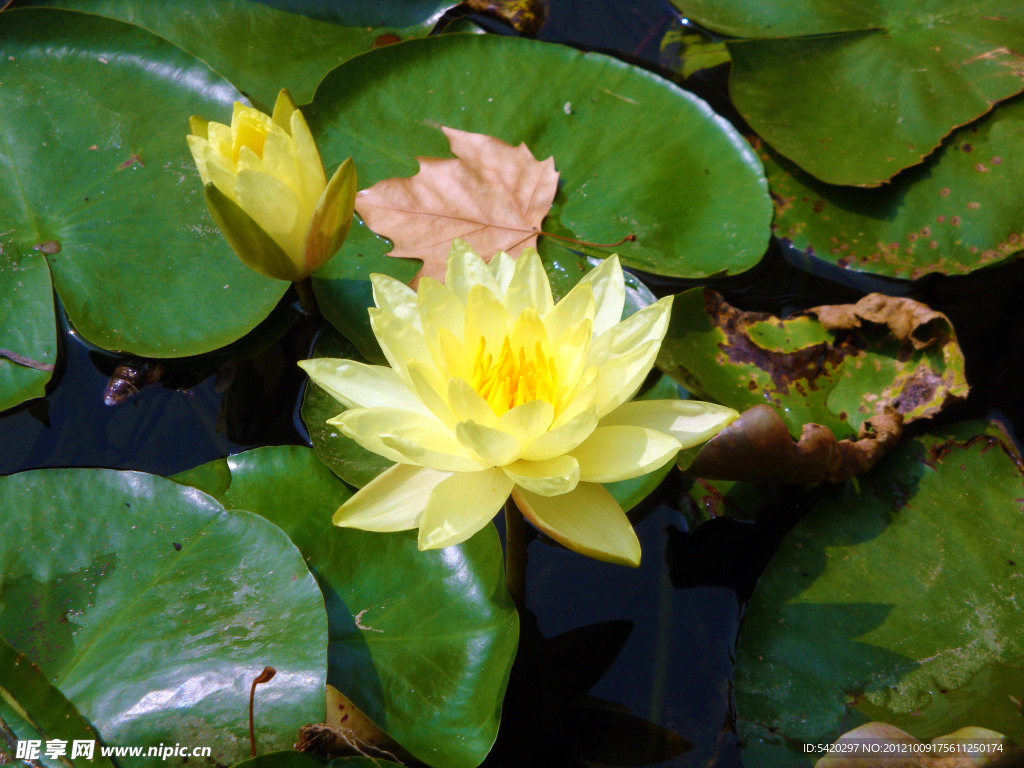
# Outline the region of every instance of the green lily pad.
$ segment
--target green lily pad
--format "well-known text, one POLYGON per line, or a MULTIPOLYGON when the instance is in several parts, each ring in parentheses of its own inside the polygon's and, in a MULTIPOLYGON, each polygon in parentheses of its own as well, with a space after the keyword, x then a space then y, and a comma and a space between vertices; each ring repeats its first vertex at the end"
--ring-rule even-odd
POLYGON ((1018 743, 1024 740, 1024 722, 1014 701, 1024 683, 1024 638, 1015 586, 1024 566, 1022 462, 1008 438, 994 425, 966 421, 902 443, 858 482, 831 487, 782 544, 759 583, 748 607, 739 639, 735 688, 738 729, 747 749, 744 763, 761 766, 808 766, 814 761, 800 754, 801 743, 825 743, 867 720, 891 723, 925 742, 969 722, 1005 734, 1018 743))
POLYGON ((948 318, 908 299, 892 299, 873 293, 857 304, 819 307, 785 321, 765 313, 742 312, 730 306, 714 290, 695 288, 678 295, 674 301, 672 318, 657 364, 694 393, 742 411, 760 404, 770 405, 781 415, 793 437, 799 437, 804 424, 814 423, 829 427, 837 438, 855 437, 864 421, 892 406, 903 415, 904 423, 934 415, 951 402, 965 398, 968 388, 964 373, 964 360, 948 318), (878 321, 883 315, 892 322, 892 328, 878 321), (902 334, 893 332, 903 321, 902 334))
MULTIPOLYGON (((603 258, 617 251, 625 265, 659 274, 696 277, 745 271, 759 261, 767 247, 770 206, 760 161, 731 126, 697 97, 660 78, 606 56, 528 40, 488 35, 455 34, 405 42, 371 51, 334 69, 318 87, 306 115, 325 158, 354 157, 363 188, 387 178, 412 176, 418 171, 417 157, 450 157, 449 145, 438 125, 491 135, 513 144, 524 142, 538 159, 553 156, 560 175, 560 190, 543 225, 546 232, 592 242, 615 242, 632 233, 638 238, 611 249, 579 249, 603 258)), ((543 256, 566 249, 543 236, 539 247, 543 256)), ((336 259, 352 252, 348 243, 336 259)))
MULTIPOLYGON (((136 472, 84 469, 47 469, 0 478, 0 503, 6 528, 0 540, 0 633, 20 652, 32 658, 110 745, 192 744, 212 748, 214 760, 230 764, 248 753, 248 703, 251 680, 267 665, 277 668, 277 677, 257 690, 255 723, 258 743, 266 749, 289 747, 300 725, 323 719, 327 630, 322 597, 296 548, 279 528, 248 512, 227 512, 212 498, 162 478, 136 472)), ((153 760, 121 758, 122 766, 148 766, 153 760)))
POLYGON ((444 0, 366 0, 333 4, 264 0, 213 0, 181 6, 137 0, 31 0, 24 4, 84 11, 128 22, 152 31, 207 62, 249 96, 271 108, 281 88, 288 88, 299 104, 309 101, 317 84, 327 72, 350 57, 371 49, 379 38, 426 36, 436 16, 451 3, 444 0))
POLYGON ((460 546, 420 553, 414 531, 385 535, 332 526, 331 515, 352 493, 308 447, 285 446, 260 448, 209 464, 175 478, 212 494, 227 507, 253 510, 285 530, 299 549, 323 590, 329 618, 328 682, 343 692, 355 705, 417 758, 436 768, 472 768, 483 760, 495 740, 504 692, 518 640, 518 619, 504 584, 501 547, 494 526, 489 526, 460 546))
MULTIPOLYGON (((86 339, 108 350, 122 350, 149 357, 179 357, 207 352, 239 339, 269 314, 289 285, 259 276, 239 262, 209 219, 197 173, 184 138, 190 113, 227 120, 234 100, 242 95, 204 63, 142 28, 94 15, 49 9, 5 10, 0 30, 0 168, 3 237, 0 264, 6 274, 15 264, 26 268, 33 253, 45 253, 55 287, 75 327, 86 339)), ((27 339, 53 336, 53 319, 43 311, 42 288, 27 287, 35 305, 20 322, 46 326, 23 332, 27 339)))
POLYGON ((1007 188, 1016 188, 1024 177, 1024 155, 1018 138, 1024 126, 1024 100, 1016 99, 1001 106, 976 124, 953 132, 937 152, 920 165, 907 170, 880 189, 853 189, 823 184, 764 146, 761 150, 775 203, 774 232, 817 257, 848 269, 892 277, 916 279, 930 273, 961 274, 1007 261, 1024 247, 1020 222, 1024 221, 1024 198, 1006 194, 1007 188))
MULTIPOLYGON (((57 360, 57 335, 53 293, 49 270, 42 254, 32 252, 21 254, 12 248, 9 254, 4 246, 9 244, 0 239, 0 411, 13 407, 29 399, 43 396, 57 360)), ((0 185, 0 207, 7 207, 9 201, 2 185, 0 185)))
POLYGON ((947 0, 939 4, 928 0, 897 0, 885 3, 869 0, 829 3, 806 0, 784 3, 765 3, 758 0, 672 0, 687 17, 718 33, 744 38, 727 43, 733 61, 729 89, 736 107, 753 129, 775 149, 814 176, 830 184, 877 186, 928 156, 951 130, 985 115, 997 103, 1024 90, 1024 55, 1017 52, 1024 29, 1024 7, 1012 0, 947 0))
MULTIPOLYGON (((44 742, 58 739, 67 743, 65 762, 46 757, 41 746, 39 761, 48 768, 52 766, 83 768, 87 765, 113 768, 111 761, 94 750, 94 760, 87 760, 80 756, 71 759, 73 741, 96 741, 96 734, 71 702, 47 680, 44 672, 0 637, 0 727, 6 726, 17 740, 44 742)), ((5 764, 15 764, 17 752, 9 752, 10 745, 0 738, 0 759, 5 764)))
MULTIPOLYGON (((347 409, 314 382, 310 380, 307 384, 301 407, 300 414, 309 434, 312 445, 320 459, 339 477, 356 488, 361 488, 394 463, 367 450, 326 422, 347 409)), ((366 362, 354 345, 328 325, 321 333, 311 357, 344 358, 366 362)))

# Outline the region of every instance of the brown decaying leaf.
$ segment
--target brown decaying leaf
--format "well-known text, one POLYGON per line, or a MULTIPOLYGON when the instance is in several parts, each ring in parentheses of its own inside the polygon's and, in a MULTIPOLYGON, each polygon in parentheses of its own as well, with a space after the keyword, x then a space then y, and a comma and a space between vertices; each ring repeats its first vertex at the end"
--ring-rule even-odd
POLYGON ((535 35, 539 32, 546 20, 548 11, 547 0, 465 0, 464 5, 473 11, 498 19, 508 24, 521 33, 527 35, 535 35))
POLYGON ((308 724, 300 728, 297 749, 314 754, 326 759, 354 756, 364 756, 407 765, 420 764, 391 737, 376 725, 343 694, 331 685, 326 685, 326 714, 324 723, 308 724))
POLYGON ((837 440, 831 430, 819 424, 805 424, 800 439, 794 442, 784 422, 775 410, 766 405, 757 405, 743 412, 738 420, 729 425, 703 446, 686 470, 691 474, 702 478, 751 482, 781 482, 799 484, 822 482, 841 482, 870 469, 902 436, 903 416, 891 407, 861 424, 857 441, 837 440))
POLYGON ((930 308, 926 305, 910 299, 891 297, 876 292, 865 296, 853 305, 825 305, 794 313, 794 316, 813 315, 828 331, 859 329, 864 322, 885 325, 898 340, 904 341, 909 338, 915 349, 924 349, 942 340, 943 328, 951 325, 945 315, 930 308))
POLYGON ((423 266, 411 283, 414 288, 425 275, 443 282, 448 249, 453 239, 462 237, 485 261, 501 250, 516 258, 524 247, 534 247, 543 220, 550 208, 557 190, 558 177, 553 158, 538 162, 524 143, 514 147, 496 138, 441 126, 456 159, 417 158, 421 169, 413 177, 386 179, 357 194, 356 210, 371 230, 393 241, 390 257, 423 259, 423 266))

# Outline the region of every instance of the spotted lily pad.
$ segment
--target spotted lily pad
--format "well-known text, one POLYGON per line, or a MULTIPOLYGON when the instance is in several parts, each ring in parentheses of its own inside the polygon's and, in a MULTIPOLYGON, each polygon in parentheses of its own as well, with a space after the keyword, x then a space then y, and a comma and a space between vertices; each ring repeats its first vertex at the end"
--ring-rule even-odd
POLYGON ((755 0, 672 0, 687 17, 716 32, 741 38, 727 43, 733 61, 729 89, 735 105, 753 129, 775 149, 817 178, 832 184, 877 186, 928 156, 951 130, 981 117, 1001 101, 1024 90, 1024 57, 1018 46, 1024 31, 1024 6, 1014 0, 894 0, 883 3, 871 0, 823 3, 812 0, 772 3, 755 0))
POLYGON ((762 766, 811 766, 813 759, 802 755, 801 743, 827 743, 859 724, 872 720, 891 723, 923 741, 954 731, 966 721, 1005 734, 1018 743, 1024 740, 1024 725, 1015 699, 1024 685, 1024 634, 1017 590, 1024 566, 1022 461, 1005 434, 994 425, 967 421, 901 443, 855 486, 851 483, 830 488, 785 540, 762 577, 747 608, 737 651, 736 694, 737 722, 747 764, 762 766))
MULTIPOLYGON (((42 362, 54 363, 55 329, 41 256, 45 257, 53 283, 74 326, 85 338, 103 348, 150 357, 180 357, 212 351, 241 337, 269 314, 289 284, 264 278, 245 267, 234 255, 208 217, 197 173, 184 138, 188 114, 226 119, 240 93, 202 61, 146 30, 109 18, 61 10, 28 8, 3 11, 0 39, 0 286, 21 280, 17 293, 6 295, 12 310, 0 323, 0 347, 17 346, 13 351, 42 362)), ((21 396, 39 395, 45 377, 19 371, 21 396)), ((14 375, 0 362, 0 398, 8 403, 14 375)))
POLYGON ((489 525, 465 543, 442 550, 419 552, 415 532, 374 533, 332 526, 331 515, 352 493, 309 448, 294 446, 260 448, 210 463, 175 478, 212 494, 229 509, 243 508, 255 511, 283 529, 299 549, 323 590, 329 621, 328 681, 414 756, 435 768, 472 768, 483 760, 495 740, 505 687, 518 640, 518 618, 504 585, 502 550, 494 527, 489 525))
MULTIPOLYGON (((306 115, 325 157, 354 157, 362 188, 389 178, 414 176, 418 170, 417 157, 452 157, 440 125, 493 136, 512 144, 524 142, 539 160, 553 156, 561 186, 543 226, 551 234, 598 243, 612 243, 634 233, 636 240, 610 249, 573 246, 602 258, 617 250, 624 265, 659 274, 692 277, 745 271, 759 261, 767 246, 770 206, 760 162, 732 127, 699 98, 650 73, 605 56, 527 40, 488 35, 455 34, 405 42, 371 51, 336 68, 319 85, 306 115)), ((541 237, 539 250, 546 256, 566 249, 551 238, 541 237)), ((335 259, 343 259, 354 253, 348 243, 335 259)))
POLYGON ((821 183, 757 141, 775 202, 774 231, 797 247, 843 268, 892 277, 915 279, 931 273, 963 274, 1015 258, 1024 246, 1024 198, 1005 191, 1018 186, 1024 176, 1024 156, 1019 138, 1024 127, 1024 99, 1013 99, 973 125, 958 130, 944 140, 942 147, 922 164, 904 172, 880 189, 854 189, 821 183))
POLYGON ((146 0, 31 0, 20 5, 48 6, 88 12, 114 18, 146 28, 204 60, 248 95, 271 108, 281 87, 288 88, 299 105, 309 101, 317 84, 329 70, 351 57, 379 45, 428 34, 441 10, 454 3, 443 0, 353 0, 332 4, 286 0, 212 0, 184 5, 159 3, 146 0))
POLYGON ((871 294, 856 304, 818 307, 784 320, 768 314, 743 312, 729 305, 714 290, 695 288, 675 297, 672 320, 657 364, 691 391, 742 411, 763 403, 777 410, 793 437, 799 437, 805 424, 817 424, 829 428, 837 438, 855 437, 865 421, 893 406, 907 423, 936 414, 949 403, 964 398, 968 392, 963 357, 948 318, 915 301, 871 294))
MULTIPOLYGON (((249 512, 228 512, 213 498, 165 479, 141 473, 86 469, 47 469, 0 477, 0 507, 5 525, 0 541, 0 633, 16 650, 30 657, 111 746, 183 744, 211 747, 213 760, 229 764, 248 754, 247 712, 251 680, 268 664, 278 672, 257 694, 256 736, 263 749, 290 747, 301 724, 323 718, 327 636, 323 599, 298 550, 278 527, 249 512)), ((121 766, 149 766, 152 759, 121 757, 121 766)))

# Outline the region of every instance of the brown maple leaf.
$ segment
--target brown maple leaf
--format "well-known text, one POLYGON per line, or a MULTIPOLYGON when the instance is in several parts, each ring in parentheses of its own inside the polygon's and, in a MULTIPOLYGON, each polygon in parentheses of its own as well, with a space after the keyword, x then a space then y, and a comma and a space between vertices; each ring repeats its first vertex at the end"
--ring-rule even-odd
POLYGON ((443 281, 448 250, 453 239, 462 237, 485 261, 501 250, 516 258, 524 247, 535 247, 541 224, 554 199, 559 175, 551 157, 542 162, 537 160, 524 143, 514 147, 496 138, 441 126, 456 159, 417 158, 421 169, 413 177, 386 179, 357 194, 356 210, 371 230, 394 241, 394 249, 387 254, 394 257, 423 259, 423 266, 411 283, 414 288, 422 275, 443 281))

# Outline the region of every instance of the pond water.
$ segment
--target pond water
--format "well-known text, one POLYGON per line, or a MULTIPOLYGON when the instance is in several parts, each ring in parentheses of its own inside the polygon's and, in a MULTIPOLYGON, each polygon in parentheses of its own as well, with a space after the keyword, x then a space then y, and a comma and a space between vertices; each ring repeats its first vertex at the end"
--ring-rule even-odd
MULTIPOLYGON (((632 513, 645 559, 636 571, 585 559, 535 538, 528 548, 527 601, 537 623, 523 635, 530 651, 521 655, 509 693, 500 741, 485 765, 573 765, 581 756, 579 742, 588 742, 593 758, 633 754, 637 764, 734 767, 742 765, 742 751, 734 734, 731 684, 736 643, 746 601, 782 535, 798 520, 814 492, 797 489, 755 523, 719 518, 689 530, 684 479, 675 469, 655 494, 632 513), (673 730, 694 747, 669 761, 658 761, 660 745, 639 724, 634 732, 600 733, 600 718, 589 716, 611 705, 623 707, 638 718, 673 730), (570 709, 567 702, 585 694, 591 697, 570 709)), ((210 371, 177 364, 164 379, 121 405, 104 405, 103 394, 116 360, 91 348, 64 321, 62 362, 48 397, 0 415, 0 475, 40 467, 101 466, 169 475, 259 445, 309 444, 297 412, 306 378, 293 362, 309 355, 318 327, 298 313, 296 297, 290 292, 277 312, 292 323, 286 333, 256 356, 210 371)), ((943 423, 973 418, 1001 419, 1015 440, 1024 433, 1024 262, 960 278, 931 277, 910 284, 857 275, 823 263, 774 240, 766 258, 750 272, 710 283, 735 307, 782 314, 822 304, 848 303, 871 291, 914 298, 951 317, 966 359, 971 396, 940 416, 943 423)), ((657 61, 659 27, 673 18, 666 2, 553 2, 551 21, 541 37, 595 49, 611 49, 642 62, 657 61)), ((692 88, 729 118, 723 72, 713 71, 692 81, 692 88)), ((658 296, 674 293, 697 283, 640 275, 658 296)))

